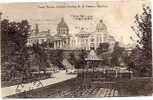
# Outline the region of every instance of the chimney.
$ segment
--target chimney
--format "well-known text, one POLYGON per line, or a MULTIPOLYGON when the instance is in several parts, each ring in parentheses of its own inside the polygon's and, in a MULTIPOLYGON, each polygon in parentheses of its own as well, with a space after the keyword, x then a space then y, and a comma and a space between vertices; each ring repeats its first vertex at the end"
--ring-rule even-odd
POLYGON ((39 32, 39 28, 38 24, 35 24, 35 34, 38 34, 39 32))

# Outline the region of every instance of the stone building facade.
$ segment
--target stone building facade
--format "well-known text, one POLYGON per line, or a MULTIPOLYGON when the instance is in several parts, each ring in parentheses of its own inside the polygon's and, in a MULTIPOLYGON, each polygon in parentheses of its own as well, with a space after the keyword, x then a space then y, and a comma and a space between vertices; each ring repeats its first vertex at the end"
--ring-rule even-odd
POLYGON ((53 45, 49 46, 50 48, 57 49, 62 49, 75 50, 79 50, 83 49, 86 50, 90 50, 91 48, 95 49, 98 48, 98 47, 100 43, 104 43, 106 42, 112 45, 116 42, 115 41, 114 37, 109 34, 107 30, 107 26, 104 24, 103 20, 100 20, 96 27, 94 32, 87 32, 82 29, 81 29, 79 33, 71 34, 70 35, 69 27, 65 21, 64 18, 61 18, 61 20, 57 25, 57 30, 56 28, 57 33, 53 36, 50 35, 50 31, 44 32, 39 32, 38 26, 36 24, 35 35, 31 35, 28 40, 28 45, 33 45, 31 44, 37 43, 42 44, 40 43, 46 42, 53 45))
POLYGON ((70 45, 72 49, 79 49, 90 50, 91 48, 95 49, 98 48, 98 47, 100 43, 104 43, 106 42, 110 44, 111 45, 109 46, 114 45, 115 41, 114 37, 110 35, 109 34, 107 30, 107 28, 105 24, 104 25, 103 20, 100 20, 96 27, 95 31, 93 32, 87 32, 83 30, 81 30, 81 31, 70 38, 71 43, 70 45))

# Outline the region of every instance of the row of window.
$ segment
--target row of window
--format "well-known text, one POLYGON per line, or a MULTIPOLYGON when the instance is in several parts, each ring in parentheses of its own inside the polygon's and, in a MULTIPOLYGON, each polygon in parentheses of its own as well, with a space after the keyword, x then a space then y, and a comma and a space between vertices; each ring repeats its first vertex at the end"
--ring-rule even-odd
POLYGON ((35 40, 30 39, 29 38, 28 43, 31 43, 42 42, 40 43, 45 42, 45 39, 33 39, 35 40))
POLYGON ((58 31, 58 33, 67 34, 68 34, 68 29, 66 28, 59 28, 58 31))
MULTIPOLYGON (((93 38, 90 39, 91 42, 96 42, 94 41, 98 42, 96 43, 103 42, 101 37, 97 37, 97 39, 93 38)), ((78 40, 78 42, 84 43, 88 43, 88 39, 82 39, 78 40)))

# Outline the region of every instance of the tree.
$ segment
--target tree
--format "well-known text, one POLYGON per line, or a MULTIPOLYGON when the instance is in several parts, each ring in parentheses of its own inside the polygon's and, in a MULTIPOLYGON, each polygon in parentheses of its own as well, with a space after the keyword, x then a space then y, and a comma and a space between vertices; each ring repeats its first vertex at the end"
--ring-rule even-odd
POLYGON ((96 49, 98 55, 108 51, 109 47, 109 43, 100 43, 99 47, 96 49))
POLYGON ((61 49, 57 50, 54 50, 49 52, 49 58, 52 63, 53 64, 59 67, 60 68, 64 68, 64 65, 62 64, 63 58, 63 50, 59 50, 61 49))
POLYGON ((119 58, 123 59, 121 58, 123 58, 124 48, 119 46, 119 43, 117 41, 114 46, 114 49, 111 55, 112 59, 111 57, 111 62, 112 66, 120 66, 120 63, 119 58))
POLYGON ((82 50, 81 49, 81 53, 79 55, 79 60, 78 58, 76 68, 84 68, 86 63, 85 59, 87 54, 86 51, 82 50))
POLYGON ((47 42, 45 41, 46 42, 42 42, 41 45, 42 47, 46 48, 47 46, 47 42))
POLYGON ((3 56, 2 57, 3 61, 2 63, 8 62, 11 66, 11 67, 15 67, 14 68, 11 72, 12 73, 16 73, 16 71, 18 71, 24 73, 23 75, 27 75, 27 70, 29 70, 29 63, 27 59, 29 58, 28 50, 26 45, 28 36, 29 36, 29 32, 30 26, 27 20, 23 20, 20 22, 9 22, 9 20, 5 19, 3 20, 2 20, 1 24, 1 28, 2 44, 2 49, 3 47, 2 52, 3 56))
POLYGON ((41 44, 40 46, 38 43, 33 45, 33 49, 35 57, 34 58, 37 64, 38 64, 39 70, 39 71, 43 71, 46 72, 45 68, 46 69, 48 66, 49 68, 48 56, 44 50, 42 46, 41 48, 41 44))
POLYGON ((64 68, 65 70, 65 67, 62 63, 64 57, 63 52, 63 50, 57 50, 56 58, 57 60, 56 59, 57 63, 57 66, 60 66, 58 67, 63 69, 64 68))
POLYGON ((74 52, 73 52, 69 54, 69 59, 68 60, 72 65, 76 66, 76 58, 74 52))
MULTIPOLYGON (((137 71, 135 72, 140 76, 151 76, 152 72, 152 44, 151 46, 152 42, 152 37, 151 39, 152 33, 151 35, 152 31, 151 16, 152 16, 151 14, 151 10, 149 6, 144 6, 143 9, 143 11, 141 15, 138 15, 138 13, 135 17, 135 28, 133 25, 132 28, 134 32, 138 38, 137 42, 136 49, 139 53, 138 55, 138 53, 134 54, 132 52, 131 56, 134 55, 135 55, 134 58, 130 57, 133 59, 133 65, 132 69, 137 71)), ((133 39, 132 36, 131 39, 133 39)))

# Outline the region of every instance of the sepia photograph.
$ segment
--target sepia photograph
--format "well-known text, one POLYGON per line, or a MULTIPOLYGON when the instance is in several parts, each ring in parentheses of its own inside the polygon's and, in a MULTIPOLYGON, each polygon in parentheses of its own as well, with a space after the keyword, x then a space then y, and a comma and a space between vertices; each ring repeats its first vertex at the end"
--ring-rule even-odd
POLYGON ((151 0, 101 0, 99 1, 68 1, 54 2, 50 1, 46 2, 26 2, 4 3, 0 3, 0 22, 1 54, 1 74, 1 98, 13 98, 17 99, 22 98, 81 98, 128 97, 153 96, 152 46, 152 13, 151 0))

